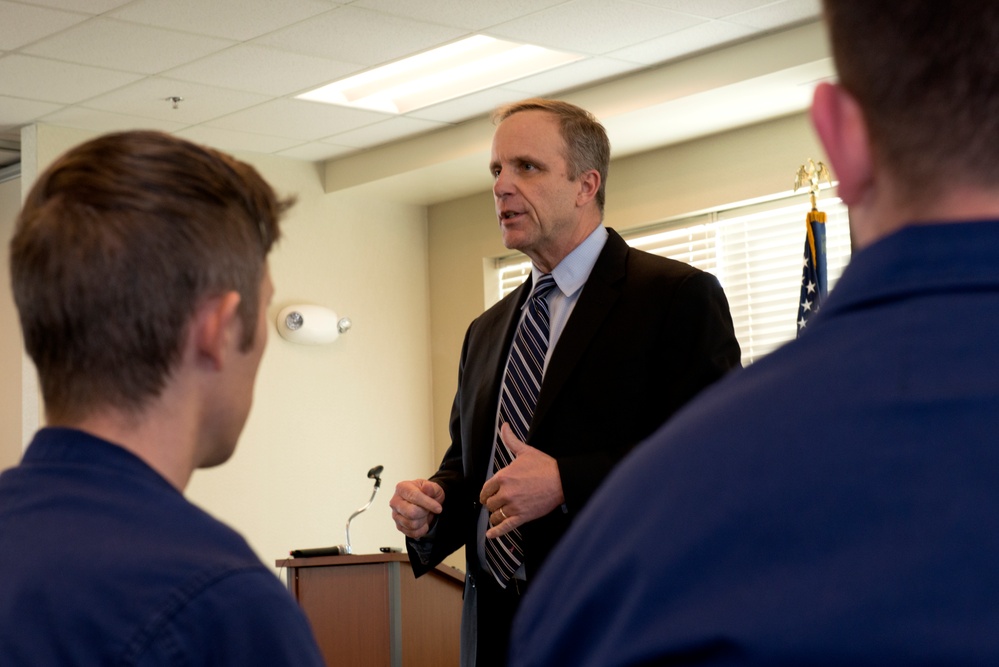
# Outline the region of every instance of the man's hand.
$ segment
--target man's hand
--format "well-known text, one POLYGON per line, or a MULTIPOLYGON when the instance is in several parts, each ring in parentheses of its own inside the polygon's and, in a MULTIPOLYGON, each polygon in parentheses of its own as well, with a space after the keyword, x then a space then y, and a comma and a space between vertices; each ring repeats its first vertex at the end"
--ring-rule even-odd
POLYGON ((502 440, 513 454, 514 460, 486 482, 480 493, 480 501, 490 513, 489 522, 490 526, 485 536, 491 539, 507 533, 522 525, 545 515, 565 502, 557 463, 554 458, 528 445, 516 437, 508 424, 503 423, 500 433, 502 440))
POLYGON ((444 491, 437 483, 426 480, 420 480, 402 481, 397 484, 395 493, 389 502, 393 518, 399 531, 411 538, 417 539, 425 535, 428 531, 432 518, 441 513, 444 496, 444 491))

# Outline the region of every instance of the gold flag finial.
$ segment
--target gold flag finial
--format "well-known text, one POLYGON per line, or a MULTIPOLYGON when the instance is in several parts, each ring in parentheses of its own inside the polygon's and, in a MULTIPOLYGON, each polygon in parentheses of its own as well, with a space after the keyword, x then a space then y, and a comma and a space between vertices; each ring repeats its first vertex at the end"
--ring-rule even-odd
POLYGON ((810 191, 811 206, 813 211, 817 210, 817 197, 820 187, 820 182, 824 180, 827 184, 831 185, 830 173, 827 167, 821 161, 816 165, 812 159, 809 159, 807 165, 801 165, 795 176, 794 185, 795 192, 807 183, 810 191))

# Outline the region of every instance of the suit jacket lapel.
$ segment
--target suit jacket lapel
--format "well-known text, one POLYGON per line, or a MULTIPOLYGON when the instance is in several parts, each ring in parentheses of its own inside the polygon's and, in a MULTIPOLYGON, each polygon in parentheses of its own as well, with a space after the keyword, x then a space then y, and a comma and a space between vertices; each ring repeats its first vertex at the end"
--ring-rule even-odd
POLYGON ((609 229, 609 235, 578 300, 553 352, 545 373, 538 402, 532 422, 532 429, 542 421, 584 352, 620 295, 620 281, 624 278, 628 245, 614 230, 609 229))

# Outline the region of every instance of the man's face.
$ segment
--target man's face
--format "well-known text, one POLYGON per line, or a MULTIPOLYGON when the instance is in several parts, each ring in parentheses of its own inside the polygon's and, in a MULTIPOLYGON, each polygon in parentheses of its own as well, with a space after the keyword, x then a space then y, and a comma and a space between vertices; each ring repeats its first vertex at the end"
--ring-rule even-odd
MULTIPOLYGON (((230 339, 231 343, 225 388, 222 392, 227 395, 219 424, 214 446, 200 467, 209 467, 223 463, 231 457, 248 416, 253 400, 255 381, 268 337, 267 310, 275 291, 266 265, 259 291, 259 305, 253 346, 245 350, 240 349, 241 329, 234 332, 230 339)), ((234 323, 241 321, 236 317, 234 323)))
POLYGON ((495 208, 505 246, 525 253, 541 267, 551 269, 572 249, 579 224, 579 181, 570 180, 565 155, 565 145, 555 116, 543 110, 530 110, 516 113, 501 122, 494 135, 490 168, 493 175, 495 208))

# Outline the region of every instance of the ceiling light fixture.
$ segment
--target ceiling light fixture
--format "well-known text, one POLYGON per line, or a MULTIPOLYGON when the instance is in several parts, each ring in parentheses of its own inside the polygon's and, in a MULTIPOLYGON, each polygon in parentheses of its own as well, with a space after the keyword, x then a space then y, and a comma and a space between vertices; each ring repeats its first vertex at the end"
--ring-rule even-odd
POLYGON ((471 37, 325 85, 296 97, 301 99, 399 114, 408 112, 502 84, 582 59, 582 55, 556 51, 536 46, 514 43, 476 34, 471 37))

